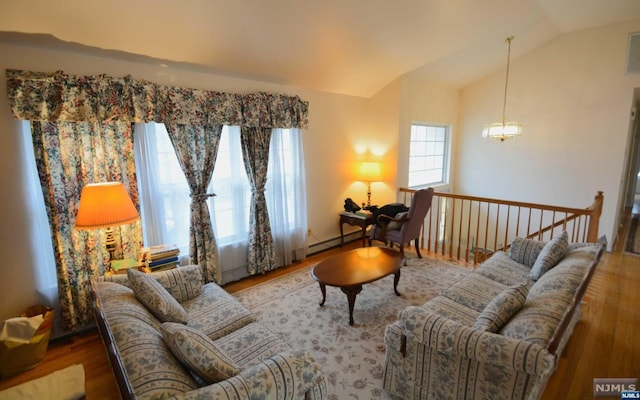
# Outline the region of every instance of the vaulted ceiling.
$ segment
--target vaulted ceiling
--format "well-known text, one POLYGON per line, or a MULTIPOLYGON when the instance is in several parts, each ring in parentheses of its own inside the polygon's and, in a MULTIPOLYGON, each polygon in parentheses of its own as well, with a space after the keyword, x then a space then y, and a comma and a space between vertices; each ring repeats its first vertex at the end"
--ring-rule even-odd
POLYGON ((0 2, 0 41, 35 46, 57 47, 66 50, 165 64, 177 63, 182 67, 336 93, 368 97, 402 75, 411 74, 421 79, 432 80, 456 87, 462 87, 504 65, 506 58, 506 36, 515 36, 512 46, 512 57, 516 58, 563 33, 640 18, 640 0, 256 0, 118 0, 98 1, 76 0, 22 0, 0 2))

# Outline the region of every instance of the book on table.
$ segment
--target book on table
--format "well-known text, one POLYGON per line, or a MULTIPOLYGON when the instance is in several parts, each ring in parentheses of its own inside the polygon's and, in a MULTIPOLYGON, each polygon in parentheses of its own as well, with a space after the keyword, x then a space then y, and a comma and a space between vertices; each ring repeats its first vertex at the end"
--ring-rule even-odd
POLYGON ((110 265, 114 273, 119 274, 127 274, 127 269, 132 268, 139 268, 144 264, 134 259, 123 259, 119 260, 112 260, 110 265))
POLYGON ((355 212, 344 211, 340 212, 340 215, 361 219, 365 219, 371 215, 372 215, 372 213, 367 211, 359 211, 355 212))
POLYGON ((175 245, 158 245, 156 246, 144 247, 141 249, 142 259, 154 261, 160 259, 172 257, 179 255, 179 248, 175 245))

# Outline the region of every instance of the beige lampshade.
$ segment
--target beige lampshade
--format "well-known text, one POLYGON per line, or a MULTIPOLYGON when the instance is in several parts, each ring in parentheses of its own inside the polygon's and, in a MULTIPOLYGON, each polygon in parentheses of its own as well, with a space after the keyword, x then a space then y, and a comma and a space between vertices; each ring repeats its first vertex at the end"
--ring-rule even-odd
POLYGON ((135 222, 140 217, 127 191, 121 182, 106 182, 100 183, 87 184, 82 189, 76 222, 76 229, 82 229, 86 230, 104 228, 135 222))
POLYGON ((381 180, 381 170, 380 163, 376 162, 366 161, 361 164, 360 169, 360 176, 361 180, 369 182, 375 182, 381 180))

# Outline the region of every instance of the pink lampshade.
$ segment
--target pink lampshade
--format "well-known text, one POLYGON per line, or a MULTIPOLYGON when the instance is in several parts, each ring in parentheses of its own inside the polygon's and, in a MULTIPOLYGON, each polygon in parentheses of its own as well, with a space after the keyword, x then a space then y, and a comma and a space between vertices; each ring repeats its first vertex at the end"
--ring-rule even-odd
POLYGON ((104 182, 88 184, 82 188, 75 228, 84 230, 106 228, 134 222, 140 217, 127 191, 121 182, 104 182))

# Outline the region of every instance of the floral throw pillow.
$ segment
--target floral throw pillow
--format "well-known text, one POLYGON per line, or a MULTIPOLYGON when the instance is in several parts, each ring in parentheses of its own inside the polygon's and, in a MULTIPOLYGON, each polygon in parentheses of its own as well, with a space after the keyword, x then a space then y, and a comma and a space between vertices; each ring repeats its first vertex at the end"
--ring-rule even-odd
POLYGON ((515 237, 510 246, 509 258, 519 263, 532 268, 540 253, 546 244, 546 242, 530 239, 519 237, 515 237))
POLYGON ((169 348, 175 357, 196 375, 206 383, 209 384, 221 381, 237 375, 240 371, 235 365, 232 359, 225 354, 222 350, 218 348, 212 340, 202 332, 191 327, 179 324, 166 322, 161 325, 161 332, 165 343, 169 348))
POLYGON ((536 281, 546 272, 552 268, 567 254, 569 246, 568 241, 568 235, 565 230, 561 235, 547 242, 543 249, 541 251, 532 267, 529 277, 533 280, 536 281))
POLYGON ((491 332, 497 332, 508 322, 510 318, 520 310, 524 304, 528 293, 528 288, 523 284, 512 286, 504 290, 500 293, 490 302, 487 305, 477 318, 474 324, 473 328, 479 330, 491 332))
POLYGON ((160 322, 175 322, 183 324, 187 324, 187 313, 181 305, 177 301, 161 284, 148 274, 142 272, 130 267, 127 271, 129 283, 139 301, 144 304, 147 309, 153 313, 160 322))

